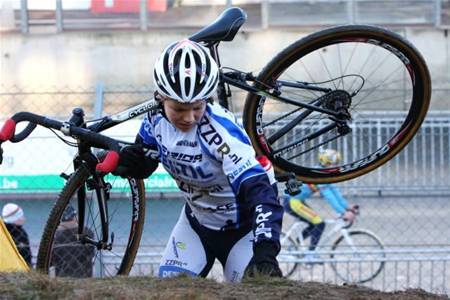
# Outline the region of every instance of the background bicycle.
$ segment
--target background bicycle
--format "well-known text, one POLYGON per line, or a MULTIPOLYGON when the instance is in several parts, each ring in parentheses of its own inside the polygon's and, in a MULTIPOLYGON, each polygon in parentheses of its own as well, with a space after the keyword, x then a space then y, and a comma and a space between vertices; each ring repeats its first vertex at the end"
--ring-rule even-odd
POLYGON ((374 279, 381 272, 384 267, 386 254, 381 239, 369 230, 357 228, 352 228, 353 223, 349 223, 340 218, 333 219, 325 219, 326 229, 315 251, 308 250, 308 240, 303 239, 302 230, 306 224, 300 221, 293 222, 290 226, 283 229, 281 240, 282 250, 278 257, 281 262, 285 262, 283 271, 286 277, 291 277, 296 272, 297 268, 312 268, 316 265, 328 264, 332 269, 340 280, 349 283, 363 283, 374 279))

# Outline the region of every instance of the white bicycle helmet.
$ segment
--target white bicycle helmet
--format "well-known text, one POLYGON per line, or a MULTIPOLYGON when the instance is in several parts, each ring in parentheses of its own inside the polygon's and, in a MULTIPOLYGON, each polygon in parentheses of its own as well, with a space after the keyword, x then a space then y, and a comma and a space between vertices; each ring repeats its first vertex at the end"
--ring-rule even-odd
POLYGON ((318 155, 319 163, 323 166, 335 165, 341 161, 341 155, 338 151, 331 149, 324 149, 320 151, 318 155))
POLYGON ((181 40, 183 41, 173 43, 166 47, 156 62, 153 74, 158 93, 165 96, 183 103, 188 103, 209 98, 215 92, 218 83, 219 73, 218 67, 215 61, 209 54, 208 49, 199 44, 189 40, 181 40))

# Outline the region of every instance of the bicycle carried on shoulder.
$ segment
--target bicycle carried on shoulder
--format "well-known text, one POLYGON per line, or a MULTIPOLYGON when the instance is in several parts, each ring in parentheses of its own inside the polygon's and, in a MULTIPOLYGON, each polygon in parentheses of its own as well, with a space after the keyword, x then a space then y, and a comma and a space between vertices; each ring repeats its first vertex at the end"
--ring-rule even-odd
POLYGON ((340 217, 333 219, 325 219, 326 228, 330 228, 323 234, 317 247, 314 251, 308 250, 308 246, 302 234, 302 230, 305 223, 298 221, 294 222, 290 227, 282 232, 280 237, 281 251, 278 257, 283 273, 286 277, 292 277, 298 268, 305 267, 312 267, 316 264, 320 264, 329 263, 336 275, 345 282, 350 283, 363 283, 373 280, 384 269, 386 255, 382 241, 373 233, 365 229, 350 229, 354 222, 348 223, 340 217))
MULTIPOLYGON (((318 31, 295 42, 280 52, 256 75, 220 65, 218 47, 221 42, 232 41, 247 18, 243 9, 233 7, 223 12, 215 22, 196 33, 189 38, 206 46, 221 67, 217 99, 221 105, 228 108, 231 101, 230 86, 247 91, 243 114, 243 123, 257 154, 266 155, 272 162, 277 173, 294 172, 298 180, 310 183, 323 183, 347 180, 364 174, 380 166, 391 159, 411 140, 423 121, 429 105, 431 93, 430 77, 425 61, 415 47, 399 35, 382 28, 364 25, 346 25, 318 31), (391 131, 372 139, 367 137, 374 125, 371 115, 387 110, 398 117, 391 131), (323 145, 345 153, 342 165, 333 168, 319 167, 316 160, 317 153, 323 145), (357 147, 356 140, 362 140, 361 146, 357 147)), ((134 179, 121 180, 107 174, 115 169, 121 148, 129 143, 118 141, 100 134, 104 130, 158 108, 158 102, 153 98, 117 114, 86 122, 82 110, 75 109, 68 122, 62 122, 27 112, 18 113, 6 122, 0 132, 0 141, 19 142, 27 137, 38 124, 77 139, 73 145, 79 149, 73 163, 74 171, 71 175, 62 174, 67 181, 52 210, 44 230, 38 256, 37 267, 47 273, 51 267, 55 236, 65 209, 70 203, 78 208, 78 242, 96 249, 95 261, 104 266, 106 260, 113 261, 117 267, 107 268, 103 275, 128 274, 134 261, 141 237, 144 220, 145 194, 143 181, 134 179), (95 147, 111 151, 102 163, 95 154, 95 147), (118 220, 116 212, 122 210, 128 205, 129 218, 118 220), (15 135, 16 123, 30 121, 23 131, 15 135), (86 226, 91 228, 95 236, 90 238, 83 231, 86 226)))

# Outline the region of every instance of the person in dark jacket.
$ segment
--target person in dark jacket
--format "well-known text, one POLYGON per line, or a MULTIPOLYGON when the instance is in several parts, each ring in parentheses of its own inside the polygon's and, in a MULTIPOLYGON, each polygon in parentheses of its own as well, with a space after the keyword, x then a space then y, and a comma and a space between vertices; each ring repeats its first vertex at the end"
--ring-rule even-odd
MULTIPOLYGON (((93 258, 95 254, 95 249, 93 245, 82 244, 77 238, 78 232, 78 223, 76 210, 69 204, 65 210, 61 218, 61 222, 56 232, 55 236, 52 260, 52 264, 55 269, 55 275, 61 277, 73 277, 80 278, 91 277, 93 274, 93 258)), ((93 238, 93 233, 90 229, 85 229, 85 233, 91 238, 93 238)))
POLYGON ((12 203, 7 203, 2 210, 2 218, 5 224, 8 231, 12 237, 19 252, 26 262, 30 268, 32 265, 32 251, 31 253, 29 238, 27 233, 23 226, 26 219, 23 210, 19 205, 12 203))

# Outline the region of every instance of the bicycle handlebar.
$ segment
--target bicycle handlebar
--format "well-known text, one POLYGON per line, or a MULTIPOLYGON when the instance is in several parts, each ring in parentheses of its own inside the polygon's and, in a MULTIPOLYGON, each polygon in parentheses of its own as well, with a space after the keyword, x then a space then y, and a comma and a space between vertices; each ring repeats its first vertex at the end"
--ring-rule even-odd
POLYGON ((28 112, 21 112, 16 114, 5 122, 0 131, 0 144, 5 141, 20 142, 30 135, 37 125, 40 125, 47 128, 51 128, 62 132, 63 134, 72 136, 76 138, 90 143, 94 146, 104 149, 110 150, 103 161, 96 165, 96 171, 107 173, 114 171, 118 165, 119 159, 120 146, 116 140, 84 128, 74 126, 66 122, 62 122, 28 112), (17 134, 15 134, 16 126, 19 122, 28 121, 29 123, 24 130, 17 134))

